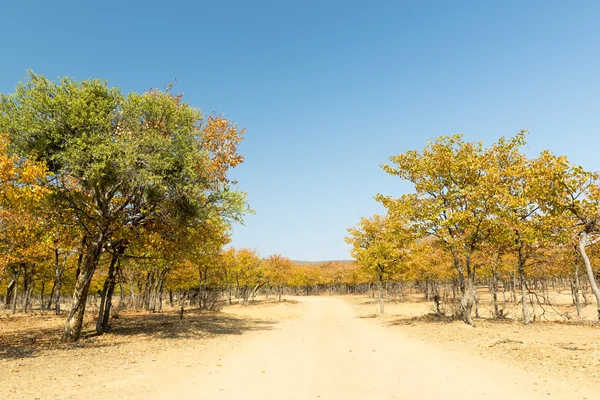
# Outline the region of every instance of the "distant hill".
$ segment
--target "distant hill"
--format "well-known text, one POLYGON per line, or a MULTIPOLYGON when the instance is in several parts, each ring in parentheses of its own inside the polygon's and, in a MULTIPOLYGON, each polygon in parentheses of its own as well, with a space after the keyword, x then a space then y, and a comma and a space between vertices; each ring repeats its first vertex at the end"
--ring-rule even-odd
POLYGON ((336 260, 316 261, 310 261, 292 260, 293 263, 297 265, 303 265, 318 266, 326 263, 333 262, 341 263, 342 264, 354 262, 354 260, 336 260))

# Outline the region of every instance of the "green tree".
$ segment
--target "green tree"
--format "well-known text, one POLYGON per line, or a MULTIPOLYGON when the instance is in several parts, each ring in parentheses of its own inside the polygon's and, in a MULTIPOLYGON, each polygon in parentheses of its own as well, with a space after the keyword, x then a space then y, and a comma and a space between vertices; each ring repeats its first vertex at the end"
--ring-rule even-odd
POLYGON ((243 194, 230 190, 226 175, 227 169, 240 163, 243 159, 235 152, 242 133, 222 118, 209 118, 205 124, 201 112, 170 93, 153 90, 143 94, 131 93, 125 95, 117 88, 109 88, 105 82, 98 80, 77 81, 67 78, 54 82, 31 72, 26 82, 18 84, 15 94, 0 96, 0 130, 9 134, 13 151, 21 158, 29 158, 45 162, 49 170, 45 185, 51 192, 55 207, 74 213, 77 222, 85 236, 85 248, 73 296, 73 303, 62 338, 63 342, 77 341, 80 336, 88 291, 102 252, 117 231, 128 228, 131 232, 148 221, 157 220, 167 225, 186 226, 217 215, 227 219, 239 219, 246 208, 243 194))

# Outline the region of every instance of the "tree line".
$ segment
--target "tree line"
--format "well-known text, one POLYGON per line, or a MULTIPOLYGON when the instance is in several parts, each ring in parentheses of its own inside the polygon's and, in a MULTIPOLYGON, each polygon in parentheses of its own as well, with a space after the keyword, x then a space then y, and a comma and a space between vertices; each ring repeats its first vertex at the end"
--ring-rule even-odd
POLYGON ((396 198, 379 194, 375 197, 386 209, 386 214, 361 219, 356 227, 349 229, 347 240, 358 263, 378 283, 381 302, 381 313, 384 309, 382 292, 386 282, 410 279, 426 279, 438 293, 441 282, 454 282, 460 292, 460 300, 454 305, 453 314, 469 324, 473 324, 473 314, 478 302, 477 286, 488 285, 495 317, 503 317, 503 311, 498 302, 499 289, 509 290, 514 300, 521 303, 523 323, 527 324, 533 319, 528 306, 532 297, 542 302, 548 302, 548 283, 557 281, 569 282, 574 304, 579 315, 581 290, 588 285, 596 299, 600 319, 600 292, 597 285, 597 243, 600 237, 600 175, 571 164, 565 156, 557 156, 546 150, 534 158, 527 157, 522 150, 526 142, 527 131, 522 131, 514 137, 500 139, 488 148, 479 142, 466 142, 461 135, 445 136, 429 141, 423 150, 392 156, 389 164, 381 165, 384 171, 412 184, 413 191, 396 198))

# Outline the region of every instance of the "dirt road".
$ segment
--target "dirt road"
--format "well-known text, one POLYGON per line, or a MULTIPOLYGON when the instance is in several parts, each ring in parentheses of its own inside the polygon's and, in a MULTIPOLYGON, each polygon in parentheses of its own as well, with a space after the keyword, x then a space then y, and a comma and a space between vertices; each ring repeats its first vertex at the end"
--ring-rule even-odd
MULTIPOLYGON (((397 332, 391 332, 367 320, 357 318, 350 306, 340 299, 311 297, 302 299, 300 318, 285 323, 273 331, 258 335, 222 357, 219 363, 189 375, 180 387, 197 387, 196 393, 207 399, 409 399, 548 399, 549 395, 562 399, 594 399, 593 395, 560 382, 546 382, 505 366, 432 347, 413 339, 398 336, 397 332)), ((188 399, 200 398, 189 392, 188 399)))
POLYGON ((59 391, 60 384, 42 386, 36 396, 13 390, 7 398, 90 399, 111 398, 134 399, 238 399, 242 400, 299 399, 403 399, 462 399, 594 399, 599 397, 588 388, 577 388, 566 382, 548 380, 469 354, 445 350, 405 336, 400 332, 387 329, 372 320, 358 318, 350 305, 340 298, 310 297, 298 299, 302 302, 294 307, 298 317, 282 319, 267 330, 250 331, 226 340, 215 339, 202 346, 182 346, 177 351, 156 349, 153 353, 137 354, 132 362, 109 365, 59 391))

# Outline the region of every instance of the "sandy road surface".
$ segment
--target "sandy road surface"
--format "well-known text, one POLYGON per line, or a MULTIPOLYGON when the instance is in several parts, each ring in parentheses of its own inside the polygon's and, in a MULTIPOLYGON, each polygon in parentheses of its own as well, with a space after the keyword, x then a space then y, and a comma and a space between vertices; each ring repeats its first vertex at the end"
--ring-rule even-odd
POLYGON ((122 398, 131 399, 238 399, 242 400, 297 399, 462 399, 598 399, 599 395, 586 388, 577 388, 566 382, 548 381, 513 368, 468 354, 445 350, 405 336, 400 332, 388 329, 371 320, 358 318, 351 306, 342 299, 322 297, 299 298, 301 304, 296 305, 297 318, 282 320, 271 329, 249 332, 225 339, 215 339, 201 345, 183 346, 179 349, 156 350, 137 355, 131 364, 115 364, 79 380, 73 377, 68 385, 43 385, 34 397, 13 391, 5 398, 90 399, 122 398))
MULTIPOLYGON (((538 377, 525 375, 520 371, 469 356, 445 351, 399 335, 368 321, 357 318, 350 306, 339 298, 303 298, 301 318, 284 323, 276 330, 261 334, 221 358, 219 364, 189 375, 180 387, 195 387, 199 396, 191 393, 184 398, 229 399, 461 399, 547 399, 551 396, 561 399, 594 399, 594 395, 560 382, 543 382, 538 377)), ((160 393, 168 396, 169 389, 160 393)))

